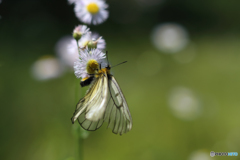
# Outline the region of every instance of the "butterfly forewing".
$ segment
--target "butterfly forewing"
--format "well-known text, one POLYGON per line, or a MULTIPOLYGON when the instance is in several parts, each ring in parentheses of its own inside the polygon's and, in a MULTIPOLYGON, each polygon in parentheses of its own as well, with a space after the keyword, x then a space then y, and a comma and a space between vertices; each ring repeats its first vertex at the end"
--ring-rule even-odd
MULTIPOLYGON (((93 81, 93 83, 90 88, 87 92, 85 96, 81 99, 77 105, 75 112, 72 118, 72 122, 73 122, 82 114, 84 114, 86 119, 87 119, 90 121, 97 121, 103 117, 107 103, 108 89, 108 80, 106 76, 102 74, 103 75, 101 75, 93 81)), ((86 124, 86 122, 83 123, 86 124)))

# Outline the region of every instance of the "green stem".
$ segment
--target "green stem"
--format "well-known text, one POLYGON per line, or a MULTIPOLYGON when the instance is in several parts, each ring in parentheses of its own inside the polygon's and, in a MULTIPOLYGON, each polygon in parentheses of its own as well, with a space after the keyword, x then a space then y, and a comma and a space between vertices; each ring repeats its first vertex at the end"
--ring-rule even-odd
POLYGON ((78 141, 79 145, 78 149, 79 153, 78 156, 79 154, 79 160, 83 160, 83 156, 84 146, 84 140, 81 135, 82 133, 81 132, 81 128, 78 130, 80 131, 78 141))
MULTIPOLYGON (((83 152, 84 148, 83 143, 84 140, 82 136, 83 133, 82 132, 81 126, 78 124, 77 123, 78 127, 78 137, 77 135, 78 141, 77 139, 78 143, 78 152, 77 150, 78 154, 78 160, 83 160, 83 152)), ((80 98, 83 94, 81 93, 83 91, 81 87, 81 91, 80 93, 79 90, 79 79, 77 79, 76 88, 76 102, 77 104, 80 98)))
MULTIPOLYGON (((84 144, 84 140, 87 136, 86 137, 86 132, 82 129, 80 125, 78 125, 78 137, 77 135, 78 141, 78 158, 79 160, 83 160, 84 144)), ((79 85, 79 81, 77 78, 76 89, 76 96, 75 98, 76 104, 78 103, 80 98, 84 95, 84 90, 82 87, 81 90, 80 88, 81 92, 79 92, 79 88, 80 84, 79 85)), ((79 54, 80 56, 80 50, 79 46, 78 41, 77 42, 76 40, 79 54)))

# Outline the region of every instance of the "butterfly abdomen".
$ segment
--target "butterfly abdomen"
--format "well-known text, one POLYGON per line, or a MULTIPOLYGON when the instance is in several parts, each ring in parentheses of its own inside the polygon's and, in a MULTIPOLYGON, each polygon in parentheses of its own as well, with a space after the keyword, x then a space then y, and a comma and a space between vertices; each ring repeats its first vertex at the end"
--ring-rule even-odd
POLYGON ((81 87, 87 86, 91 84, 91 83, 94 79, 94 76, 92 76, 86 79, 82 79, 82 81, 80 83, 81 87))

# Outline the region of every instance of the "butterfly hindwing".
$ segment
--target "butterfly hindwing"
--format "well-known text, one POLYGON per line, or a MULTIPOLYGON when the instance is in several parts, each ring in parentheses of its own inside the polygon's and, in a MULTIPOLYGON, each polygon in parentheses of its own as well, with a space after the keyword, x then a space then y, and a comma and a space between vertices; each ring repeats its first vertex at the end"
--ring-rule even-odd
POLYGON ((127 132, 131 130, 132 126, 132 120, 130 112, 128 108, 128 106, 124 96, 116 80, 112 75, 107 75, 109 76, 108 80, 109 92, 110 95, 109 96, 112 103, 109 103, 106 109, 106 112, 108 115, 107 119, 109 124, 108 123, 108 127, 112 128, 113 133, 118 134, 126 133, 127 132))

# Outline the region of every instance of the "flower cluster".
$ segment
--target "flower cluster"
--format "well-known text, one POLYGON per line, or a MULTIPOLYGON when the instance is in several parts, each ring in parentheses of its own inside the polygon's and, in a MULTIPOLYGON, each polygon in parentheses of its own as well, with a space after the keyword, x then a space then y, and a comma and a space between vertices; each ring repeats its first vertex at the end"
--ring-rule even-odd
POLYGON ((71 44, 70 45, 69 50, 73 50, 74 48, 79 51, 79 59, 75 62, 74 63, 74 72, 77 78, 85 78, 89 77, 89 74, 94 74, 95 70, 90 69, 93 68, 97 69, 99 68, 99 64, 103 64, 103 59, 105 58, 105 54, 101 51, 104 50, 106 45, 105 41, 102 37, 95 33, 90 32, 88 27, 84 25, 78 25, 73 31, 73 36, 77 42, 77 43, 73 40, 71 44), (94 65, 94 67, 88 67, 92 65, 94 65))
MULTIPOLYGON (((103 65, 103 59, 105 58, 105 54, 102 51, 106 48, 106 43, 104 39, 96 33, 90 32, 86 25, 78 25, 73 31, 73 37, 76 41, 72 41, 68 46, 69 51, 73 51, 78 54, 78 61, 74 62, 73 69, 74 67, 74 72, 77 78, 87 78, 90 74, 94 74, 94 73, 100 66, 98 65, 103 65)), ((82 22, 86 24, 91 24, 95 25, 103 23, 108 17, 108 11, 106 10, 108 6, 104 0, 68 0, 69 4, 74 4, 74 10, 77 18, 82 22)))
POLYGON ((77 18, 81 21, 86 24, 93 24, 95 25, 103 23, 108 17, 108 11, 106 10, 108 7, 104 0, 68 0, 70 4, 74 4, 75 6, 74 10, 77 18))
POLYGON ((104 50, 106 45, 105 40, 96 33, 91 34, 93 33, 91 32, 87 32, 78 42, 78 44, 81 50, 82 49, 91 49, 96 48, 100 50, 104 50))
MULTIPOLYGON (((96 33, 90 31, 90 29, 85 25, 82 24, 75 27, 72 34, 72 37, 68 36, 62 37, 56 44, 55 49, 57 53, 57 57, 56 60, 47 60, 39 62, 33 65, 33 69, 32 69, 34 77, 42 77, 40 79, 48 79, 62 75, 61 73, 68 70, 67 67, 69 66, 74 69, 74 72, 77 78, 84 78, 88 77, 94 72, 102 66, 102 68, 106 64, 102 62, 105 57, 103 51, 106 47, 106 43, 102 36, 96 33), (47 68, 43 68, 41 64, 46 64, 47 68), (47 69, 52 66, 53 70, 47 69), (42 72, 46 70, 49 70, 49 72, 42 72)), ((69 4, 74 4, 74 10, 78 19, 85 24, 89 24, 96 25, 103 23, 108 17, 108 11, 106 10, 108 6, 104 0, 68 0, 69 4)))

